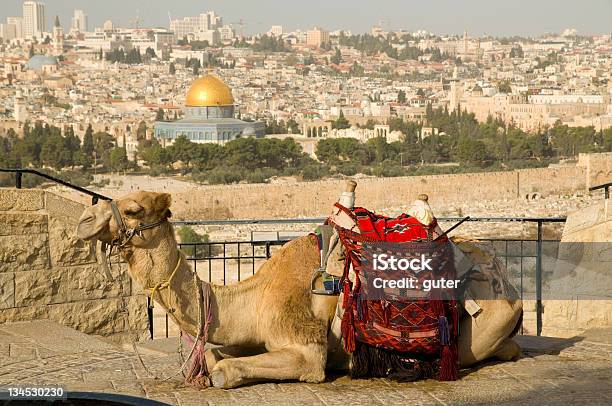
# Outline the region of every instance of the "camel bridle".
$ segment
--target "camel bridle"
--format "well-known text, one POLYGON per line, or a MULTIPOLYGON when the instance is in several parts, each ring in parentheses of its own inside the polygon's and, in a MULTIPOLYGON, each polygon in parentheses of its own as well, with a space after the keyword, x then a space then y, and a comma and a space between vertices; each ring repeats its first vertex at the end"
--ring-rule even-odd
POLYGON ((131 228, 127 228, 124 220, 118 208, 117 204, 113 199, 110 203, 112 213, 118 227, 119 231, 118 235, 112 240, 111 245, 121 248, 128 244, 135 235, 142 237, 142 232, 145 230, 152 229, 158 227, 162 224, 167 221, 167 218, 162 218, 154 222, 146 224, 141 224, 136 227, 131 228))
MULTIPOLYGON (((210 376, 204 356, 204 346, 207 341, 209 327, 212 320, 212 313, 210 303, 210 284, 205 282, 200 285, 197 274, 193 271, 193 281, 198 293, 198 331, 188 355, 178 370, 173 374, 163 379, 164 382, 183 372, 194 354, 195 358, 186 378, 186 383, 197 385, 203 380, 205 386, 210 386, 210 376)), ((112 213, 118 228, 118 233, 109 244, 111 248, 106 254, 106 243, 103 244, 102 250, 106 255, 106 267, 107 277, 112 280, 108 265, 114 248, 120 250, 128 246, 134 236, 143 237, 142 232, 149 229, 157 228, 167 221, 167 216, 151 223, 140 224, 136 227, 128 228, 119 210, 116 201, 112 200, 110 204, 112 213)), ((169 288, 172 280, 177 273, 183 258, 179 251, 177 262, 170 276, 167 280, 157 283, 153 288, 143 288, 150 293, 150 307, 153 307, 155 294, 161 290, 169 288)), ((156 374, 149 370, 141 356, 134 341, 132 341, 132 345, 139 361, 147 373, 157 379, 160 379, 156 374)), ((182 357, 182 345, 183 333, 181 329, 179 339, 179 352, 182 357)))

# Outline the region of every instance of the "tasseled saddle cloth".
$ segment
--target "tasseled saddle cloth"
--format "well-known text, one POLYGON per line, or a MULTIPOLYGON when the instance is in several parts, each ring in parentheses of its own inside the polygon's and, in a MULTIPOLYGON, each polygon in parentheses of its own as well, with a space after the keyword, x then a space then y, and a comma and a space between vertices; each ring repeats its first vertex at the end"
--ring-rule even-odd
POLYGON ((436 378, 440 380, 456 380, 458 375, 458 321, 457 304, 453 292, 443 289, 423 290, 424 281, 447 280, 456 280, 452 248, 446 236, 435 239, 436 220, 427 227, 405 213, 396 218, 388 218, 358 207, 352 210, 336 204, 337 208, 350 215, 359 228, 360 234, 333 223, 333 217, 327 222, 335 227, 346 252, 344 271, 340 284, 343 294, 344 315, 342 321, 342 334, 345 350, 353 355, 352 377, 378 376, 405 379, 436 378), (389 257, 392 253, 398 258, 414 259, 431 258, 430 269, 412 270, 376 270, 371 266, 374 255, 379 256, 384 253, 389 257), (414 278, 417 288, 389 288, 372 291, 372 280, 376 277, 389 280, 393 279, 414 278), (354 278, 349 277, 351 266, 355 274, 354 278))

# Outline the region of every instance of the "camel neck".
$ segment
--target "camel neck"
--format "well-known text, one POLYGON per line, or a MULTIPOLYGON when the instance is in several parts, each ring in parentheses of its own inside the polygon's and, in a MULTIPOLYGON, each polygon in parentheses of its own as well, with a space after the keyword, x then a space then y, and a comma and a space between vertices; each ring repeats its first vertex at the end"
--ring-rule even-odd
MULTIPOLYGON (((198 299, 198 287, 194 280, 193 273, 187 261, 183 260, 170 223, 164 229, 157 241, 152 242, 149 248, 137 248, 133 247, 123 253, 129 265, 131 275, 142 288, 151 288, 162 282, 168 281, 172 274, 178 261, 181 261, 167 288, 157 291, 154 298, 155 302, 165 310, 173 322, 177 324, 179 328, 193 336, 197 335, 199 326, 198 312, 200 311, 198 299)), ((251 320, 244 320, 236 315, 242 314, 253 305, 254 298, 249 293, 253 281, 246 281, 235 285, 225 286, 211 284, 210 297, 210 302, 212 313, 212 321, 208 332, 209 342, 216 344, 229 345, 244 344, 243 337, 255 337, 250 334, 244 334, 246 330, 256 329, 251 320)), ((197 283, 202 283, 198 277, 197 283)))

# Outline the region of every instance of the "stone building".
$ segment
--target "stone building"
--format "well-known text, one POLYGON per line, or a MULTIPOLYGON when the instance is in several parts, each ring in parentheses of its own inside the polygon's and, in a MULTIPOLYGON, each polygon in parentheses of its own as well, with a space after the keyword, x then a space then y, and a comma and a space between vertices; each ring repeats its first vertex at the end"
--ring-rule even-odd
POLYGON ((170 122, 156 121, 154 136, 163 145, 169 145, 180 136, 184 136, 191 141, 197 143, 213 143, 222 144, 242 136, 255 136, 260 137, 265 134, 265 125, 261 122, 246 122, 234 117, 235 110, 234 101, 231 90, 225 83, 215 76, 208 75, 195 80, 192 84, 187 94, 184 112, 184 118, 179 120, 170 122))

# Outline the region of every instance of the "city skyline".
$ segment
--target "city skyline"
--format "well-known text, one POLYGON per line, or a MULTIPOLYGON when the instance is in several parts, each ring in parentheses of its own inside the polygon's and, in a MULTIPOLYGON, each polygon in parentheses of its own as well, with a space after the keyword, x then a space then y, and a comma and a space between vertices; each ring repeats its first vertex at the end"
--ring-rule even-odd
MULTIPOLYGON (((213 10, 224 17, 224 22, 239 28, 238 23, 241 19, 245 22, 244 31, 250 34, 266 32, 272 25, 282 25, 289 30, 300 29, 305 30, 317 25, 329 30, 347 29, 357 33, 368 32, 373 25, 381 25, 383 29, 427 30, 436 34, 459 34, 466 30, 472 35, 510 36, 514 35, 537 36, 554 32, 559 33, 568 28, 576 28, 579 34, 610 34, 612 27, 607 16, 612 15, 612 3, 605 0, 588 0, 578 3, 568 0, 530 2, 522 0, 500 4, 478 0, 463 1, 439 0, 425 4, 408 4, 400 0, 384 0, 386 7, 363 0, 327 2, 318 1, 288 5, 278 0, 268 0, 255 4, 248 2, 209 1, 204 4, 194 1, 176 3, 163 0, 109 0, 103 3, 68 0, 46 0, 46 26, 52 27, 53 20, 58 14, 64 27, 69 27, 74 9, 83 9, 89 17, 90 28, 99 27, 109 19, 119 26, 129 26, 129 21, 139 16, 143 27, 169 27, 168 11, 172 19, 195 15, 208 10, 213 10)), ((0 12, 0 19, 21 15, 23 0, 3 0, 3 8, 0 12)))

